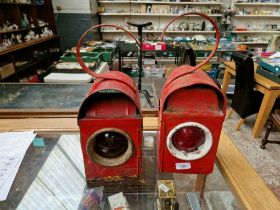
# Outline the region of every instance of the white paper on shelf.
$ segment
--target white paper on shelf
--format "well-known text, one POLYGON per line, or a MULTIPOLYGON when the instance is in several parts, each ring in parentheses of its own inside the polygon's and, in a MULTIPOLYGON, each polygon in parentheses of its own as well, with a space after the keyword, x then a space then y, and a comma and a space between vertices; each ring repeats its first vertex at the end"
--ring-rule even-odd
POLYGON ((59 83, 63 82, 74 83, 87 83, 91 82, 93 78, 89 74, 85 73, 51 73, 44 78, 44 82, 47 83, 59 83))
POLYGON ((19 161, 19 157, 5 157, 1 155, 0 156, 0 190, 1 188, 7 180, 14 169, 17 165, 19 161))
POLYGON ((83 162, 83 157, 80 144, 80 139, 79 135, 62 135, 44 163, 36 177, 30 186, 16 209, 21 210, 31 210, 38 209, 42 210, 57 209, 78 209, 86 186, 84 165, 83 162))
POLYGON ((280 52, 277 52, 272 55, 268 57, 270 58, 280 58, 280 52))
POLYGON ((6 200, 7 197, 18 170, 26 152, 31 143, 35 137, 34 131, 29 131, 25 132, 14 132, 0 133, 0 178, 1 176, 0 183, 0 201, 6 200))

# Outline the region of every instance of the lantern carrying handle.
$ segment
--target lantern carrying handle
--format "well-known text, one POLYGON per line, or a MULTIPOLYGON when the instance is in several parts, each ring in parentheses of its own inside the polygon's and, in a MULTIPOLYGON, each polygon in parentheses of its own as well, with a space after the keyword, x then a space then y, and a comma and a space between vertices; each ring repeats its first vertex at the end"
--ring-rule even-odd
POLYGON ((218 48, 220 40, 220 31, 216 22, 209 16, 208 15, 196 12, 188 12, 190 13, 185 13, 178 16, 172 19, 165 27, 160 37, 160 42, 162 42, 163 38, 168 27, 176 20, 184 16, 186 16, 195 15, 200 16, 209 21, 213 26, 216 32, 216 42, 214 47, 209 56, 204 61, 197 65, 191 68, 191 71, 190 68, 186 68, 186 71, 181 71, 172 77, 172 80, 166 82, 168 83, 164 84, 167 85, 179 77, 193 72, 194 71, 198 69, 202 66, 209 62, 216 52, 218 48))
POLYGON ((96 73, 89 68, 87 67, 82 58, 81 55, 80 49, 83 42, 87 34, 95 29, 102 27, 113 27, 119 30, 121 30, 127 33, 136 43, 140 48, 140 44, 137 38, 134 37, 132 33, 122 27, 111 24, 98 24, 100 25, 96 25, 90 28, 85 32, 83 34, 80 38, 76 46, 76 53, 77 59, 80 65, 85 72, 92 76, 100 79, 104 79, 117 80, 122 82, 126 84, 132 88, 132 89, 137 91, 137 90, 134 83, 130 81, 127 80, 132 79, 127 77, 127 75, 121 72, 115 72, 115 70, 113 75, 112 72, 107 72, 100 74, 96 73))

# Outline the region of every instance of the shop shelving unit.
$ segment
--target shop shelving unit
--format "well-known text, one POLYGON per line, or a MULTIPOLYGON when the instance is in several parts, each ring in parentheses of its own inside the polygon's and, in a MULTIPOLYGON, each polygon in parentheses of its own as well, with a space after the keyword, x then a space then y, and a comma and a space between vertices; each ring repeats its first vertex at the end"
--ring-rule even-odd
MULTIPOLYGON (((158 17, 162 16, 171 17, 175 17, 179 15, 180 14, 157 14, 141 13, 100 13, 101 16, 154 16, 158 17)), ((218 14, 215 14, 211 15, 208 16, 212 17, 220 17, 223 15, 218 14)), ((190 15, 187 17, 197 17, 199 16, 194 15, 190 15)))
MULTIPOLYGON (((168 31, 165 33, 173 34, 171 33, 178 34, 215 34, 215 31, 168 31)), ((101 30, 102 33, 124 33, 124 31, 118 30, 101 30)), ((162 31, 154 30, 144 30, 143 33, 162 33, 162 31)), ((137 32, 136 30, 130 30, 130 32, 134 33, 138 33, 137 32)))
MULTIPOLYGON (((144 30, 143 33, 153 33, 157 34, 161 33, 160 26, 164 25, 170 20, 174 17, 178 16, 180 14, 156 13, 149 13, 139 12, 142 5, 150 5, 154 6, 165 5, 169 5, 172 7, 183 7, 188 6, 200 8, 201 7, 207 8, 210 7, 221 8, 223 4, 222 1, 206 1, 192 2, 158 1, 138 1, 132 0, 122 1, 124 0, 116 1, 101 0, 97 2, 99 7, 102 7, 106 10, 100 14, 99 12, 101 23, 112 23, 112 18, 114 18, 113 23, 118 25, 125 26, 127 21, 136 21, 141 22, 152 21, 154 26, 158 27, 153 30, 144 30), (115 10, 119 9, 124 11, 118 12, 113 12, 109 10, 112 8, 115 10)), ((166 31, 167 36, 181 35, 185 34, 186 35, 193 36, 199 34, 212 37, 216 33, 213 31, 203 31, 191 30, 187 31, 175 30, 170 30, 166 31)), ((101 29, 102 37, 105 39, 117 39, 121 36, 122 37, 124 33, 120 30, 108 29, 101 29)), ((187 20, 188 22, 192 22, 201 23, 202 21, 200 17, 195 15, 191 15, 180 20, 181 21, 187 20)), ((212 14, 208 15, 215 19, 220 18, 223 14, 212 14)), ((136 30, 131 29, 130 32, 136 33, 136 30)))
POLYGON ((265 34, 269 33, 274 34, 280 34, 280 31, 232 31, 232 33, 243 34, 265 34))
POLYGON ((241 42, 234 42, 232 43, 239 44, 249 44, 253 45, 256 44, 254 45, 263 44, 268 44, 268 41, 264 41, 263 42, 261 41, 252 42, 254 41, 251 42, 247 41, 248 42, 244 41, 245 42, 239 41, 241 42))
POLYGON ((49 52, 49 48, 59 48, 59 38, 57 35, 57 33, 51 0, 44 0, 44 5, 39 5, 31 3, 22 3, 12 2, 8 3, 4 2, 0 2, 0 26, 8 20, 11 24, 15 23, 19 28, 18 30, 0 32, 0 43, 2 43, 4 38, 10 38, 12 34, 21 34, 23 42, 20 44, 15 44, 11 46, 4 49, 0 49, 0 68, 8 64, 13 64, 15 71, 16 72, 8 77, 9 78, 0 79, 2 81, 18 81, 24 77, 28 77, 35 74, 37 69, 50 64, 53 58, 53 54, 49 52), (38 20, 41 19, 48 23, 48 27, 53 31, 53 35, 27 41, 24 41, 24 36, 26 36, 30 30, 35 31, 33 32, 40 34, 42 29, 46 26, 39 26, 38 20), (27 14, 27 18, 31 24, 31 16, 35 27, 24 28, 20 28, 20 22, 23 13, 27 14), (33 51, 45 51, 48 55, 43 57, 45 59, 34 59, 33 51), (29 61, 27 67, 28 68, 19 68, 14 65, 18 61, 29 61))
POLYGON ((263 3, 259 2, 261 3, 235 3, 235 6, 280 6, 280 3, 263 3))
POLYGON ((235 15, 235 18, 280 18, 280 15, 235 15))
POLYGON ((222 2, 206 2, 208 1, 200 2, 180 2, 162 1, 99 1, 99 3, 108 4, 124 4, 128 3, 135 4, 160 4, 177 5, 222 5, 222 2))
POLYGON ((271 11, 275 9, 278 9, 278 14, 273 13, 269 15, 255 14, 247 14, 249 15, 243 14, 238 14, 234 15, 234 24, 236 27, 240 27, 247 28, 247 26, 258 25, 263 25, 263 26, 271 24, 277 25, 277 30, 266 30, 260 27, 260 30, 253 30, 249 28, 246 32, 246 30, 242 31, 236 30, 231 32, 237 35, 237 41, 234 43, 240 44, 244 44, 248 45, 252 48, 258 47, 265 47, 268 43, 269 38, 273 35, 277 35, 278 33, 280 36, 280 29, 279 31, 280 25, 279 26, 280 12, 280 3, 262 2, 256 2, 240 3, 234 2, 235 9, 238 9, 247 8, 251 10, 256 8, 269 10, 271 11), (240 36, 245 36, 250 37, 248 36, 260 37, 262 41, 249 41, 245 42, 241 41, 238 41, 240 36))

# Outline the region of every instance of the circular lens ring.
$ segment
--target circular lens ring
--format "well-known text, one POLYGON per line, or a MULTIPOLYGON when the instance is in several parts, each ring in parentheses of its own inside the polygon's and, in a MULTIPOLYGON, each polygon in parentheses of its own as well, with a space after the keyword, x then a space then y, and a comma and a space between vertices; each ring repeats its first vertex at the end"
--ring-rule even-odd
POLYGON ((186 122, 179 124, 169 131, 169 132, 166 139, 166 145, 169 152, 175 157, 181 160, 191 161, 192 160, 196 160, 201 158, 208 154, 208 153, 211 149, 213 144, 213 138, 210 130, 205 126, 199 123, 195 122, 186 122), (172 139, 172 138, 176 132, 180 129, 186 127, 190 127, 188 126, 197 127, 203 130, 205 134, 205 140, 203 144, 199 146, 198 150, 196 150, 193 152, 186 152, 178 150, 173 144, 172 139))
POLYGON ((95 140, 93 145, 94 149, 99 155, 104 157, 107 158, 115 158, 121 155, 127 150, 128 146, 128 142, 126 137, 122 134, 118 132, 112 131, 108 131, 98 134, 95 138, 95 140), (105 135, 108 134, 107 136, 105 135))
POLYGON ((126 162, 133 156, 134 152, 134 144, 129 134, 122 130, 117 128, 105 128, 100 130, 99 130, 92 134, 88 139, 86 147, 86 151, 89 158, 96 163, 103 166, 110 167, 118 166, 123 164, 126 162), (112 131, 120 134, 124 136, 127 140, 128 146, 126 150, 123 154, 119 156, 114 158, 110 158, 104 157, 100 155, 95 151, 94 146, 95 141, 97 136, 105 132, 112 132, 112 131))
POLYGON ((136 88, 133 86, 128 82, 126 82, 127 78, 125 74, 124 73, 122 77, 122 74, 117 75, 115 74, 107 74, 109 73, 98 74, 90 70, 85 64, 81 56, 80 49, 83 42, 87 34, 93 30, 98 28, 105 27, 110 26, 108 27, 113 27, 117 29, 121 30, 125 32, 135 41, 139 48, 140 46, 140 44, 138 40, 132 33, 125 29, 119 26, 114 25, 110 24, 99 24, 101 25, 96 25, 90 28, 85 32, 83 34, 80 38, 76 46, 76 53, 77 59, 80 65, 85 72, 92 76, 97 78, 106 79, 117 80, 127 84, 129 86, 134 90, 136 88))
POLYGON ((213 26, 216 32, 216 42, 214 47, 207 59, 192 68, 191 71, 182 72, 181 74, 176 75, 176 77, 172 78, 172 80, 167 83, 170 84, 170 82, 185 74, 188 74, 198 69, 202 66, 209 62, 216 52, 218 48, 220 40, 220 31, 218 26, 216 22, 209 16, 201 13, 195 12, 188 12, 190 13, 185 13, 178 16, 172 19, 165 27, 160 37, 160 42, 162 42, 164 36, 167 29, 175 20, 179 19, 184 16, 197 15, 202 17, 209 21, 213 26))

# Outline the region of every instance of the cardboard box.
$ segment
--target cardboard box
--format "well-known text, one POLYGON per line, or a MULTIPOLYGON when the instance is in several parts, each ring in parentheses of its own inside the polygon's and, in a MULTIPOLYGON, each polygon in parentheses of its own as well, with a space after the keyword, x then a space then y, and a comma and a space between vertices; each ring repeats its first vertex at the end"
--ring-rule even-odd
POLYGON ((166 43, 162 42, 155 43, 145 42, 142 45, 142 50, 145 51, 166 51, 167 48, 166 43))
POLYGON ((13 63, 10 63, 6 65, 0 67, 0 80, 4 79, 10 76, 15 73, 15 69, 13 63))

